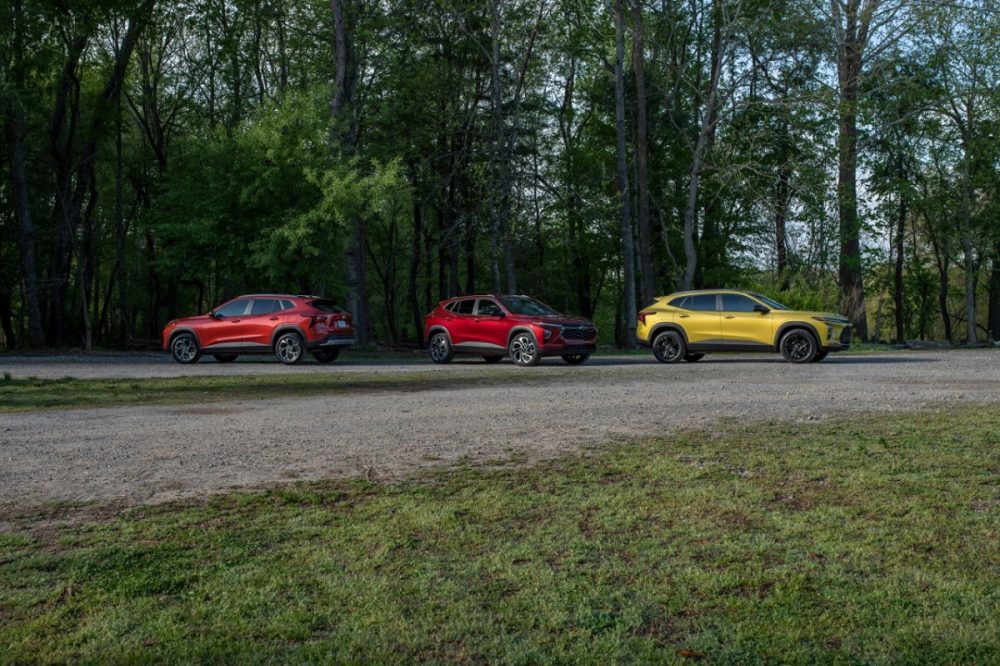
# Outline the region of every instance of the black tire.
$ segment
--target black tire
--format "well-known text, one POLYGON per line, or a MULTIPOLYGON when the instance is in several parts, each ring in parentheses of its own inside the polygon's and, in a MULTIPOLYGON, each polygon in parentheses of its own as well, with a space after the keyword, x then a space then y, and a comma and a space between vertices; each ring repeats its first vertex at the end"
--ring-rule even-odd
POLYGON ((503 355, 484 355, 483 358, 486 363, 493 364, 500 362, 503 358, 503 355))
POLYGON ((225 353, 217 353, 213 355, 217 362, 222 363, 229 363, 235 361, 238 356, 237 354, 225 353))
POLYGON ((541 359, 541 354, 538 349, 536 340, 533 334, 527 331, 518 331, 512 337, 509 343, 509 355, 516 365, 524 367, 537 365, 541 359))
POLYGON ((684 360, 691 363, 700 361, 705 355, 704 353, 689 353, 685 355, 684 360))
POLYGON ((315 350, 316 351, 311 352, 314 358, 321 363, 331 363, 339 357, 341 349, 335 347, 335 348, 315 350))
POLYGON ((197 362, 200 358, 202 353, 195 336, 190 333, 180 333, 171 340, 170 348, 171 355, 176 362, 183 364, 189 364, 197 362))
POLYGON ((657 335, 653 341, 652 345, 653 353, 657 360, 663 363, 676 363, 683 359, 687 356, 687 348, 683 336, 673 330, 667 330, 657 335))
POLYGON ((570 365, 581 365, 589 359, 590 354, 570 354, 566 355, 563 355, 562 358, 564 362, 570 365))
POLYGON ((283 364, 290 365, 298 364, 304 359, 306 351, 301 337, 297 332, 288 331, 279 335, 274 344, 274 353, 283 364))
POLYGON ((819 351, 818 343, 812 333, 805 329, 797 328, 788 331, 783 335, 779 344, 779 348, 784 359, 792 363, 807 363, 812 362, 819 351))
POLYGON ((450 340, 444 332, 436 332, 431 338, 428 343, 428 351, 432 361, 439 364, 445 364, 450 362, 454 355, 454 351, 451 345, 450 340))
POLYGON ((829 352, 820 350, 816 354, 811 362, 819 362, 826 358, 829 352))

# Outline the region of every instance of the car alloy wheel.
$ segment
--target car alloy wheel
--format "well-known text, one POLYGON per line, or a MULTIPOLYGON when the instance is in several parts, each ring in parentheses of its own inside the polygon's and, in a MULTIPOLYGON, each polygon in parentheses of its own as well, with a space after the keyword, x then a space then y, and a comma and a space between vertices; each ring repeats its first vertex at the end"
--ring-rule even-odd
POLYGON ((175 337, 171 344, 171 354, 175 361, 184 364, 194 363, 198 360, 201 354, 197 341, 193 335, 189 333, 184 333, 175 337))
POLYGON ((810 333, 802 329, 794 329, 785 334, 781 339, 780 350, 784 359, 792 363, 807 363, 813 360, 818 350, 815 340, 810 333))
POLYGON ((563 355, 562 357, 565 363, 572 365, 578 365, 582 364, 587 361, 590 355, 588 354, 571 354, 567 355, 563 355))
POLYGON ((522 366, 528 366, 535 365, 540 361, 540 357, 534 337, 530 333, 524 332, 518 332, 513 338, 510 343, 509 348, 510 355, 515 364, 522 366))
POLYGON ((315 359, 321 363, 330 363, 336 360, 339 357, 341 349, 337 348, 333 348, 331 349, 327 349, 317 350, 311 353, 315 359))
POLYGON ((280 335, 275 344, 275 354, 281 362, 288 365, 297 364, 303 359, 304 353, 303 345, 300 337, 297 333, 289 332, 280 335))
POLYGON ((429 354, 433 362, 441 364, 448 363, 452 360, 453 352, 449 339, 445 333, 440 332, 432 336, 428 346, 429 350, 429 354))
POLYGON ((686 346, 682 337, 675 331, 670 330, 660 333, 655 339, 652 346, 654 354, 658 361, 665 363, 673 363, 677 362, 686 356, 686 346))

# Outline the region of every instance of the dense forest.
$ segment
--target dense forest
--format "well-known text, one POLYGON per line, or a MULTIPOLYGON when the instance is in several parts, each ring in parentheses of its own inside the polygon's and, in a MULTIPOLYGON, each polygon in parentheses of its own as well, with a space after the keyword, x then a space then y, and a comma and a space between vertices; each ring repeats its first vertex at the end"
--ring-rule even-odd
POLYGON ((361 341, 382 346, 420 345, 423 317, 439 299, 470 292, 529 293, 564 311, 595 318, 604 343, 631 346, 637 309, 680 287, 739 287, 760 290, 791 305, 844 311, 863 340, 941 339, 968 345, 1000 337, 1000 5, 991 0, 175 0, 5 0, 0 5, 0 156, 0 347, 134 347, 153 341, 170 318, 206 311, 228 296, 257 291, 325 294, 354 313, 361 341))

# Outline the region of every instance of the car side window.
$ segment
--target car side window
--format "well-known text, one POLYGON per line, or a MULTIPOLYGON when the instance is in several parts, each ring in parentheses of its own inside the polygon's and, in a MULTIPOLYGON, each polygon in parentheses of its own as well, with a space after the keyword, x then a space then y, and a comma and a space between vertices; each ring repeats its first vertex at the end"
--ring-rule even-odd
POLYGON ((500 316, 504 313, 498 304, 491 300, 482 299, 478 301, 477 314, 481 316, 500 316))
POLYGON ((458 302, 459 301, 452 301, 445 306, 445 310, 449 311, 450 312, 454 312, 456 309, 458 302))
POLYGON ((722 311, 727 312, 754 312, 754 306, 758 304, 746 296, 738 294, 722 294, 722 311))
POLYGON ((716 311, 716 294, 701 294, 699 295, 690 296, 685 306, 686 309, 694 311, 716 311))
POLYGON ((243 299, 231 302, 215 310, 216 316, 223 317, 232 317, 245 315, 248 303, 248 299, 243 299))
POLYGON ((273 299, 254 299, 250 314, 250 316, 257 316, 270 314, 276 311, 280 308, 278 300, 273 299))
POLYGON ((454 311, 459 314, 468 315, 473 314, 475 303, 475 299, 466 299, 459 301, 458 305, 454 311))
POLYGON ((682 297, 676 298, 670 301, 668 305, 679 308, 686 308, 686 302, 688 299, 687 295, 682 297))
POLYGON ((284 300, 280 300, 280 309, 282 311, 291 309, 295 307, 293 301, 284 300))

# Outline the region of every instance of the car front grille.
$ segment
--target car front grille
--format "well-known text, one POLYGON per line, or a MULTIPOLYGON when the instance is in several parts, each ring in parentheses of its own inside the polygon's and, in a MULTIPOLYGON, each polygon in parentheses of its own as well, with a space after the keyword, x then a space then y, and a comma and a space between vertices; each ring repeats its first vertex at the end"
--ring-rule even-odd
POLYGON ((563 339, 568 340, 588 340, 593 339, 596 335, 596 329, 591 326, 581 326, 579 327, 567 327, 563 329, 562 334, 563 339))
POLYGON ((850 326, 846 326, 843 330, 840 336, 840 341, 841 345, 849 345, 851 341, 852 334, 852 330, 850 326))

